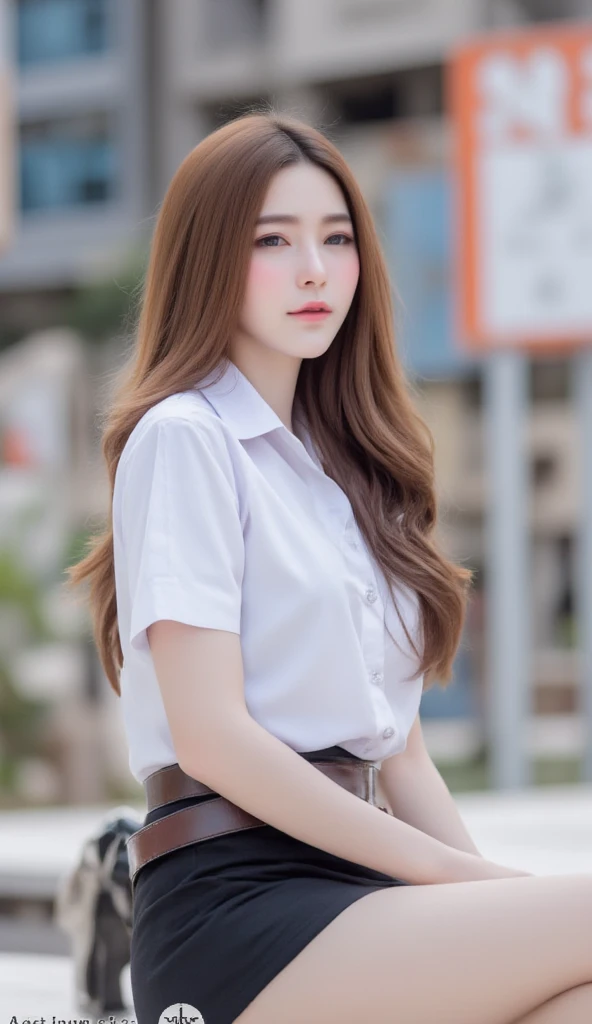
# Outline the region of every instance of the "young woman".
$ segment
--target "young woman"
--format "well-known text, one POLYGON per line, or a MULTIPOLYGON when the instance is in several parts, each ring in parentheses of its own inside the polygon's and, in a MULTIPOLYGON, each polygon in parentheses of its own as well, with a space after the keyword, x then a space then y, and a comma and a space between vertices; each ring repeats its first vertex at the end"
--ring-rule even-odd
POLYGON ((107 677, 121 698, 132 772, 150 794, 142 858, 135 862, 131 978, 138 1023, 149 1024, 182 1012, 208 1024, 387 1024, 550 1024, 592 1020, 592 875, 537 877, 486 860, 476 849, 423 743, 418 707, 424 686, 448 682, 464 619, 470 573, 444 558, 433 537, 436 520, 432 437, 414 407, 396 352, 389 280, 377 233, 359 187, 339 151, 323 132, 267 108, 244 115, 209 135, 185 158, 169 186, 156 223, 135 350, 108 411, 102 445, 112 487, 112 523, 70 575, 74 584, 88 577, 96 640, 107 677))

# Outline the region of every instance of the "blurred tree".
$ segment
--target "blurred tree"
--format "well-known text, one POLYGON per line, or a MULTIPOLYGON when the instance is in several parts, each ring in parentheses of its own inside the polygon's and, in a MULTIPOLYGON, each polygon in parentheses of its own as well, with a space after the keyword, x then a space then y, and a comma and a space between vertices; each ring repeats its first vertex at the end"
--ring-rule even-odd
MULTIPOLYGON (((49 706, 47 702, 29 698, 19 692, 12 674, 10 653, 15 649, 8 636, 0 641, 0 788, 12 789, 19 761, 37 753, 49 706)), ((6 609, 2 619, 10 625, 7 631, 14 641, 14 622, 19 620, 23 636, 28 642, 44 642, 52 637, 45 623, 41 608, 39 587, 19 562, 13 549, 0 549, 0 607, 6 609)))
POLYGON ((131 251, 119 272, 115 275, 96 279, 77 289, 62 305, 61 322, 66 326, 78 331, 92 343, 99 343, 128 332, 134 322, 141 296, 148 259, 148 248, 141 246, 131 251))

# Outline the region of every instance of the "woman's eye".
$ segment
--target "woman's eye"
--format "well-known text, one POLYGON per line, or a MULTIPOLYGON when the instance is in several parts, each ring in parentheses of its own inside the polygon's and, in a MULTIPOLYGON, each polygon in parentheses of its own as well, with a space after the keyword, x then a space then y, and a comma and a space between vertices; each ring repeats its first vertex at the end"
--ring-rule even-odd
POLYGON ((255 244, 262 247, 273 247, 271 246, 265 246, 265 242, 266 243, 281 237, 278 235, 270 235, 272 236, 267 236, 257 240, 255 244))
MULTIPOLYGON (((257 240, 255 244, 260 247, 278 247, 273 245, 266 245, 266 243, 270 243, 277 239, 284 240, 278 235, 270 235, 257 240)), ((344 244, 352 244, 354 240, 352 237, 343 233, 337 233, 330 236, 326 241, 336 238, 345 240, 344 244)))

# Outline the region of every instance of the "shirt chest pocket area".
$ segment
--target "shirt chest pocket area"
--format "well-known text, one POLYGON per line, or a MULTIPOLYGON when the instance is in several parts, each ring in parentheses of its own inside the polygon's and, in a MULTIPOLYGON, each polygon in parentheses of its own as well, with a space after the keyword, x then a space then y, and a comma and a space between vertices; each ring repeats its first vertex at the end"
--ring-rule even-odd
POLYGON ((351 543, 351 531, 338 522, 333 525, 328 515, 321 521, 303 513, 300 508, 293 507, 276 517, 252 519, 245 533, 245 572, 243 582, 243 614, 246 627, 257 617, 264 616, 268 627, 296 625, 312 616, 346 625, 357 605, 356 619, 360 617, 367 592, 371 601, 377 593, 373 571, 360 545, 355 549, 351 543))

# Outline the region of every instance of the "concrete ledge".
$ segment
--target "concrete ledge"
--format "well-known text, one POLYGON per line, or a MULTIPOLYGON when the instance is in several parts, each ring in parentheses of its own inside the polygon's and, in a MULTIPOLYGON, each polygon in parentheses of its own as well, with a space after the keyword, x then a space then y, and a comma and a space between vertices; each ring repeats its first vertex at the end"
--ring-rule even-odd
MULTIPOLYGON (((510 793, 486 792, 457 794, 454 798, 462 817, 482 854, 493 861, 539 874, 592 873, 592 786, 561 786, 529 789, 510 793)), ((82 843, 113 806, 88 809, 72 808, 36 811, 13 811, 0 813, 0 882, 11 887, 9 895, 52 896, 59 877, 75 860, 82 843)), ((18 945, 31 941, 30 949, 41 950, 46 940, 53 955, 0 953, 0 1019, 44 1017, 51 1022, 52 1016, 79 1019, 83 1015, 76 1005, 74 986, 74 967, 70 957, 61 955, 49 922, 36 923, 30 918, 0 922, 0 942, 18 945)), ((130 1007, 130 1024, 134 1022, 128 964, 122 973, 122 989, 130 1007)), ((145 811, 138 806, 137 816, 140 821, 145 811)))
MULTIPOLYGON (((538 787, 508 792, 489 791, 454 794, 455 802, 473 838, 485 856, 519 868, 546 873, 592 871, 592 785, 538 787)), ((82 843, 104 818, 114 812, 115 804, 90 808, 71 807, 54 809, 0 811, 0 896, 51 900, 61 876, 76 862, 82 843)), ((145 816, 145 805, 125 805, 140 822, 145 816)))

